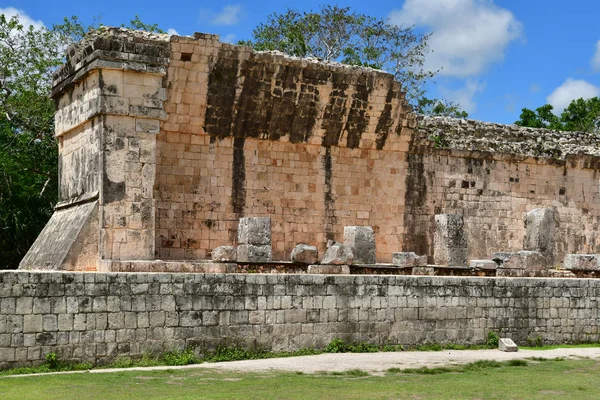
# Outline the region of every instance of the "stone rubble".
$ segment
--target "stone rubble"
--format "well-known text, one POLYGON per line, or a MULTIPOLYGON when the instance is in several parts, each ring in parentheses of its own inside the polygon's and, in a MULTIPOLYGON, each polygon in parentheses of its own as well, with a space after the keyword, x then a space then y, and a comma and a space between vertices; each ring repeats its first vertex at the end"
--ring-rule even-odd
POLYGON ((221 262, 237 262, 237 251, 236 247, 232 246, 220 246, 212 250, 211 257, 212 261, 221 262))
POLYGON ((318 261, 318 251, 316 247, 304 244, 298 244, 293 250, 290 257, 292 263, 311 264, 316 264, 318 261))
POLYGON ((321 264, 348 265, 352 265, 354 262, 354 255, 352 249, 348 246, 342 243, 337 242, 329 240, 327 244, 327 249, 321 260, 321 264))

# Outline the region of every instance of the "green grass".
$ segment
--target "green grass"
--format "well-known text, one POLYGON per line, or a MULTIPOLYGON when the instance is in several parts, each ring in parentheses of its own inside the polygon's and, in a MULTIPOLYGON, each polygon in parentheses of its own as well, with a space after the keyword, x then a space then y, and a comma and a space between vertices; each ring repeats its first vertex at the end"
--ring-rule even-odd
POLYGON ((600 364, 593 360, 538 361, 520 365, 484 361, 473 363, 457 372, 453 367, 434 373, 405 373, 394 371, 383 376, 368 375, 362 370, 353 370, 338 374, 309 374, 266 372, 258 373, 243 373, 196 369, 139 372, 123 370, 115 373, 82 373, 76 374, 27 377, 0 377, 0 398, 7 400, 45 399, 50 400, 91 399, 199 399, 336 399, 470 399, 600 399, 600 364))
POLYGON ((600 343, 584 343, 580 344, 563 344, 553 345, 531 346, 519 346, 520 349, 529 350, 549 350, 563 348, 595 348, 600 347, 600 343))

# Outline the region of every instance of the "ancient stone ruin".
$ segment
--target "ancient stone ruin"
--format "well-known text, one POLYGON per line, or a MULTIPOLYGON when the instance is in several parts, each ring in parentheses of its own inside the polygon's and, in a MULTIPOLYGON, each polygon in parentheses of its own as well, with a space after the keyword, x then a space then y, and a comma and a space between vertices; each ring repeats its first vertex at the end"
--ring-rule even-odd
POLYGON ((57 103, 56 130, 60 153, 60 201, 52 218, 20 265, 21 269, 104 271, 240 272, 247 263, 280 264, 276 271, 306 272, 309 265, 328 264, 352 266, 352 272, 491 275, 520 276, 527 272, 543 276, 561 265, 567 255, 571 269, 576 259, 569 254, 600 254, 598 169, 600 165, 599 135, 541 130, 446 118, 415 117, 408 106, 401 85, 385 72, 286 56, 276 52, 256 52, 247 47, 221 43, 216 35, 172 36, 105 27, 68 49, 67 62, 55 74, 53 96, 57 103), (310 264, 300 260, 297 245, 317 247, 308 257, 310 264))
POLYGON ((323 348, 334 339, 380 344, 484 344, 492 331, 519 344, 600 341, 600 279, 578 279, 595 276, 600 268, 599 135, 533 129, 464 120, 417 117, 410 112, 400 83, 384 72, 285 56, 222 43, 214 35, 174 36, 104 27, 68 50, 67 62, 55 73, 56 126, 60 155, 60 201, 53 216, 16 271, 0 271, 0 368, 41 364, 50 352, 61 360, 106 363, 120 356, 135 357, 186 348, 199 353, 230 345, 274 351, 323 348), (464 275, 460 276, 405 276, 401 275, 464 275))

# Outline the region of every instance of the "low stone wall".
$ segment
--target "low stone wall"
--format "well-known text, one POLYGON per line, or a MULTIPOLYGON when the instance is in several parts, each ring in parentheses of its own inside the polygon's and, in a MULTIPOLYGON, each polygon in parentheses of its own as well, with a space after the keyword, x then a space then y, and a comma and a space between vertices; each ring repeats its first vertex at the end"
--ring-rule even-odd
POLYGON ((63 360, 85 360, 101 364, 119 356, 132 356, 186 347, 199 349, 225 345, 257 346, 275 351, 312 347, 321 348, 338 336, 345 340, 410 345, 429 343, 484 344, 488 331, 495 331, 522 344, 537 337, 545 343, 598 341, 600 281, 589 279, 506 278, 322 275, 137 273, 95 273, 4 271, 0 274, 0 368, 41 363, 47 353, 54 352, 63 360))

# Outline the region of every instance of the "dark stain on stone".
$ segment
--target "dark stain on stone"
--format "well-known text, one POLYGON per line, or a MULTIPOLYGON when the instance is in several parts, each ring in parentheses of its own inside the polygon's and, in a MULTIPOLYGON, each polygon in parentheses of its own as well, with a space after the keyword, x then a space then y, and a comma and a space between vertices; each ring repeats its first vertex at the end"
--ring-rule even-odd
POLYGON ((266 139, 269 128, 270 120, 269 105, 272 101, 270 94, 271 77, 275 74, 275 66, 260 62, 252 57, 242 63, 240 75, 245 77, 242 90, 236 104, 236 114, 233 126, 233 137, 248 137, 266 139))
POLYGON ((124 140, 121 138, 115 138, 114 145, 114 149, 116 150, 120 150, 124 149, 125 145, 124 140))
POLYGON ((301 71, 301 67, 290 65, 281 65, 277 72, 269 75, 269 82, 274 77, 274 87, 269 83, 269 103, 266 113, 270 122, 266 127, 269 140, 277 140, 286 134, 291 131, 294 122, 294 118, 296 111, 296 102, 298 98, 297 85, 301 71))
POLYGON ((427 189, 427 178, 425 172, 423 155, 414 153, 409 149, 407 153, 407 172, 406 181, 404 225, 405 235, 405 241, 402 248, 406 251, 413 251, 418 254, 431 256, 430 251, 429 239, 433 236, 433 220, 434 216, 429 214, 426 209, 427 189))
POLYGON ((376 147, 378 150, 382 150, 387 140, 388 135, 393 123, 393 120, 391 115, 392 107, 392 101, 395 96, 393 88, 393 80, 394 79, 390 78, 389 87, 386 97, 386 103, 379 118, 375 131, 376 137, 376 147))
POLYGON ((103 185, 104 201, 106 204, 120 201, 124 199, 125 195, 125 182, 113 182, 109 180, 107 176, 105 170, 104 175, 103 185))
POLYGON ((246 197, 246 182, 245 159, 244 148, 245 138, 241 137, 236 137, 233 144, 232 177, 232 194, 231 201, 232 209, 238 219, 244 216, 244 212, 246 197))
POLYGON ((210 229, 215 225, 215 221, 211 219, 205 219, 204 221, 203 219, 203 224, 210 229))
POLYGON ((221 48, 218 53, 216 62, 209 74, 208 85, 207 106, 204 129, 209 135, 219 138, 223 138, 231 135, 231 128, 234 111, 234 107, 236 88, 238 77, 238 72, 239 62, 234 51, 225 48, 221 48))
POLYGON ((333 195, 332 168, 331 148, 327 146, 325 149, 325 155, 323 159, 323 165, 325 176, 325 189, 324 193, 325 213, 325 231, 327 240, 334 240, 334 226, 336 222, 335 211, 335 201, 333 195))
POLYGON ((344 130, 348 133, 347 140, 347 147, 351 148, 355 148, 359 147, 362 134, 366 129, 370 119, 367 113, 369 96, 373 88, 373 75, 359 75, 358 81, 355 86, 355 92, 352 96, 352 100, 348 116, 344 130))
POLYGON ((338 145, 342 132, 344 128, 343 119, 346 105, 347 97, 346 91, 349 85, 349 81, 350 77, 342 72, 337 71, 333 71, 331 77, 332 84, 333 88, 330 97, 329 102, 325 109, 321 128, 325 130, 325 134, 323 138, 322 145, 327 146, 338 145))

